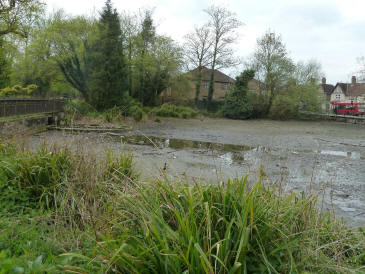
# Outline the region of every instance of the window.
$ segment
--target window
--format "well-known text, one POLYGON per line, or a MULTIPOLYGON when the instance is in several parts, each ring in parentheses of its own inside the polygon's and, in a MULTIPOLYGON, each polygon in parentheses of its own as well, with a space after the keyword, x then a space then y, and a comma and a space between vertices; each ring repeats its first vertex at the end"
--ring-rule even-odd
POLYGON ((341 95, 340 94, 336 94, 336 100, 340 100, 341 99, 341 95))
POLYGON ((205 83, 204 84, 205 89, 209 89, 209 82, 207 82, 205 83))
POLYGON ((226 83, 222 83, 222 90, 228 90, 228 84, 226 83))

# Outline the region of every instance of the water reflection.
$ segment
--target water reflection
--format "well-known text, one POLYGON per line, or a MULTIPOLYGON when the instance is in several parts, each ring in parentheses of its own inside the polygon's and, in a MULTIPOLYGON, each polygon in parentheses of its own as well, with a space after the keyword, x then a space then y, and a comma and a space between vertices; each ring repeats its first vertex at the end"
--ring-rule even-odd
POLYGON ((360 152, 338 151, 327 150, 324 150, 320 151, 320 154, 325 155, 337 156, 344 157, 352 159, 356 159, 357 160, 361 159, 361 155, 360 152))

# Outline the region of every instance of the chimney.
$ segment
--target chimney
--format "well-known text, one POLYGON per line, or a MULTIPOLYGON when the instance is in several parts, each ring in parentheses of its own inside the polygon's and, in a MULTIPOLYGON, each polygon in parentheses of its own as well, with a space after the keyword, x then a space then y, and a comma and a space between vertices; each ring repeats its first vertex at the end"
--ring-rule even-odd
POLYGON ((322 79, 322 84, 326 84, 326 78, 324 76, 322 79))
POLYGON ((352 82, 352 84, 356 84, 356 76, 352 76, 351 84, 352 82))

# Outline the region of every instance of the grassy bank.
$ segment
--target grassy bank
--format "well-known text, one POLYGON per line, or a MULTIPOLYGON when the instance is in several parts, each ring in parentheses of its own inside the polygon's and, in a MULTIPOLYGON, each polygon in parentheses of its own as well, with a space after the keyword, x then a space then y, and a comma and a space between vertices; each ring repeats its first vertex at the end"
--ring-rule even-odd
POLYGON ((248 187, 246 178, 236 179, 217 185, 191 185, 186 182, 171 182, 162 172, 160 181, 146 182, 139 180, 138 172, 133 168, 133 157, 126 151, 117 156, 107 151, 103 158, 66 148, 42 148, 35 152, 30 152, 17 144, 0 144, 0 273, 36 273, 51 272, 98 273, 102 272, 131 273, 196 273, 309 272, 332 273, 358 271, 365 265, 365 234, 363 230, 351 229, 328 214, 321 214, 316 207, 316 197, 301 195, 278 195, 276 190, 266 187, 259 181, 252 187, 248 187))
POLYGON ((139 122, 143 120, 150 119, 158 121, 162 118, 180 118, 182 119, 195 118, 199 115, 199 111, 186 106, 178 106, 166 103, 157 107, 142 107, 135 103, 121 107, 116 107, 102 111, 98 111, 86 102, 78 100, 73 100, 68 102, 65 108, 66 114, 66 122, 71 125, 76 120, 86 117, 93 119, 98 119, 103 122, 112 123, 125 123, 128 118, 132 118, 135 122, 139 122))

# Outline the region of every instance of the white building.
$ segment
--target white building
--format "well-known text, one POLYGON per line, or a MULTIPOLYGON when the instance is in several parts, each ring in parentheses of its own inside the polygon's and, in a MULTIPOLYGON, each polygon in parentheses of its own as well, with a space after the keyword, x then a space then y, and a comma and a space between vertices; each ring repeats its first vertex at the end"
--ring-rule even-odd
POLYGON ((352 75, 352 79, 351 83, 337 83, 333 90, 331 94, 330 100, 331 104, 332 102, 353 103, 365 103, 365 83, 357 83, 356 81, 356 77, 352 75))

